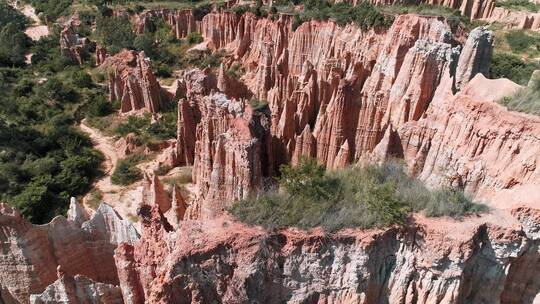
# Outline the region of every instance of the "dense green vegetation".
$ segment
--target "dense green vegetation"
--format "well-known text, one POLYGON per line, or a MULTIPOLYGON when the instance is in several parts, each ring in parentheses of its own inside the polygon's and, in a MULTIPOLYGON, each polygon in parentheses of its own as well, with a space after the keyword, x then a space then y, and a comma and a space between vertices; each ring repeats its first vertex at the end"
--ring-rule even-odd
POLYGON ((522 30, 512 30, 506 33, 505 33, 504 37, 509 46, 513 52, 517 53, 521 53, 529 51, 536 52, 540 51, 540 37, 531 35, 526 32, 522 30))
POLYGON ((73 2, 72 0, 30 0, 28 1, 35 9, 37 14, 41 14, 44 24, 48 21, 54 21, 58 18, 63 15, 67 15, 71 6, 73 2))
POLYGON ((1 0, 0 1, 0 66, 23 66, 25 62, 25 55, 31 45, 31 42, 29 38, 24 32, 28 22, 27 18, 9 5, 5 1, 1 0))
POLYGON ((531 31, 521 30, 507 30, 500 24, 495 23, 489 27, 495 33, 494 47, 495 51, 490 69, 492 78, 497 78, 504 77, 522 85, 527 84, 533 71, 540 68, 537 58, 540 57, 540 34, 531 31))
POLYGON ((537 13, 540 9, 540 5, 531 1, 527 0, 504 0, 500 1, 499 0, 495 1, 495 7, 501 7, 513 10, 524 10, 537 13))
POLYGON ((499 101, 502 104, 506 106, 511 110, 523 112, 538 115, 540 115, 540 78, 537 74, 528 86, 524 88, 519 90, 516 94, 512 96, 506 97, 499 101))
MULTIPOLYGON (((50 36, 33 43, 24 35, 24 29, 27 23, 26 18, 2 1, 0 5, 0 88, 2 92, 0 96, 0 201, 5 201, 19 209, 24 217, 35 223, 45 223, 56 215, 64 213, 69 202, 69 197, 85 194, 90 188, 91 184, 101 173, 99 169, 102 157, 97 151, 93 150, 90 140, 73 125, 86 116, 96 116, 109 114, 113 108, 106 102, 104 89, 96 85, 85 71, 79 67, 73 66, 70 60, 60 55, 59 46, 59 29, 53 28, 50 36), (33 53, 30 65, 26 65, 24 57, 26 53, 33 53)), ((57 10, 56 1, 43 1, 51 12, 57 10)))
POLYGON ((67 67, 65 72, 45 78, 38 79, 29 71, 19 69, 7 68, 0 69, 0 81, 3 93, 0 98, 0 199, 16 206, 26 218, 36 223, 46 222, 56 215, 64 212, 71 196, 81 195, 88 191, 93 180, 100 175, 99 165, 103 157, 94 150, 88 138, 72 126, 85 115, 86 110, 95 99, 101 95, 98 88, 90 87, 81 78, 80 71, 72 67, 67 67))
POLYGON ((303 22, 311 20, 326 20, 331 19, 335 20, 337 24, 342 25, 350 23, 354 23, 363 29, 375 27, 387 27, 391 25, 393 21, 393 16, 385 15, 376 7, 366 2, 362 2, 355 6, 345 2, 334 3, 326 0, 308 0, 302 2, 304 5, 304 9, 301 13, 296 13, 293 25, 293 29, 297 27, 303 22))
POLYGON ((142 179, 142 173, 140 169, 135 166, 143 161, 144 157, 138 154, 134 154, 129 156, 124 159, 120 160, 117 164, 113 173, 111 176, 111 183, 119 185, 129 185, 141 179, 142 179))
POLYGON ((457 9, 453 9, 449 7, 438 5, 423 4, 415 5, 400 5, 396 4, 394 5, 390 5, 382 6, 381 9, 384 13, 394 15, 398 14, 402 14, 415 13, 421 15, 436 16, 440 16, 445 17, 449 25, 453 31, 457 29, 459 25, 469 30, 484 24, 484 22, 476 20, 472 22, 465 16, 461 15, 461 12, 457 9))
POLYGON ((527 84, 531 76, 532 72, 536 69, 540 68, 538 64, 533 62, 528 62, 520 58, 519 56, 508 53, 500 52, 495 52, 493 55, 492 62, 490 68, 490 74, 492 78, 507 78, 519 84, 527 84))
POLYGON ((327 172, 313 160, 305 159, 297 167, 283 166, 279 180, 279 189, 269 191, 235 204, 229 211, 242 222, 273 228, 292 226, 303 228, 310 228, 321 226, 331 231, 349 227, 358 227, 365 228, 403 223, 409 213, 422 211, 428 216, 447 216, 458 217, 484 210, 484 206, 473 203, 459 190, 447 188, 432 191, 425 188, 423 184, 407 175, 400 164, 391 162, 381 166, 372 165, 361 168, 353 167, 341 170, 327 172))
POLYGON ((135 35, 132 30, 132 27, 129 18, 125 16, 120 17, 108 16, 101 16, 97 18, 97 28, 95 33, 97 40, 101 42, 105 46, 110 54, 115 54, 125 48, 129 49, 133 49, 134 45, 135 35))

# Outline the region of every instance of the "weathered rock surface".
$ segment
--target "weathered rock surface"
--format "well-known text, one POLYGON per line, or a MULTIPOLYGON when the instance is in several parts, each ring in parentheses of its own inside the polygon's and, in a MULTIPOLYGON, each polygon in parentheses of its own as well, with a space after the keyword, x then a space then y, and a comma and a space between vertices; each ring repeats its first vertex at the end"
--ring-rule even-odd
POLYGON ((213 93, 207 96, 193 96, 190 101, 184 100, 179 101, 179 136, 177 146, 179 150, 178 155, 183 155, 186 162, 190 161, 193 155, 193 180, 197 185, 197 197, 194 203, 190 205, 186 214, 188 218, 208 218, 221 214, 230 203, 246 197, 258 189, 262 175, 263 157, 261 147, 268 132, 265 116, 258 113, 253 113, 252 109, 243 102, 227 98, 223 93, 213 93))
POLYGON ((123 113, 143 109, 151 113, 158 111, 164 102, 161 95, 161 88, 153 73, 149 62, 149 58, 145 57, 144 52, 140 52, 125 50, 113 56, 109 57, 102 63, 101 68, 107 71, 109 79, 109 97, 110 101, 119 100, 121 104, 120 111, 123 113))
POLYGON ((134 21, 135 27, 135 31, 137 34, 141 34, 146 30, 150 30, 150 27, 154 27, 153 21, 156 18, 162 18, 167 24, 171 26, 175 38, 179 39, 186 38, 188 33, 197 31, 196 22, 191 9, 182 10, 164 9, 159 10, 148 10, 136 16, 136 20, 134 21))
POLYGON ((78 303, 99 304, 124 304, 121 291, 119 287, 113 285, 100 283, 80 275, 75 275, 74 277, 63 275, 52 284, 47 287, 43 293, 30 296, 30 303, 35 304, 78 303))
POLYGON ((19 213, 5 204, 0 204, 0 238, 5 249, 0 255, 0 286, 7 290, 15 300, 21 303, 29 303, 30 294, 40 293, 57 279, 57 266, 61 266, 65 274, 72 276, 80 274, 99 282, 110 284, 118 284, 118 278, 113 257, 113 253, 118 243, 132 243, 139 238, 138 233, 130 223, 121 219, 115 211, 108 205, 102 204, 91 219, 81 224, 68 220, 61 216, 54 218, 52 222, 46 225, 34 226, 23 219, 19 213))
POLYGON ((88 38, 79 36, 75 29, 76 25, 70 21, 62 30, 60 34, 60 46, 61 54, 68 57, 72 59, 75 64, 82 65, 85 58, 90 56, 90 52, 95 48, 95 43, 89 40, 88 38))
MULTIPOLYGON (((221 65, 216 78, 210 71, 191 70, 180 78, 176 93, 179 103, 178 137, 174 157, 179 165, 194 164, 193 179, 199 194, 186 213, 186 218, 207 218, 217 216, 233 201, 241 199, 254 190, 263 176, 271 176, 282 163, 297 163, 302 156, 312 156, 328 168, 337 168, 366 159, 381 160, 391 157, 405 157, 412 173, 433 185, 449 184, 464 187, 474 195, 488 189, 504 189, 516 181, 508 180, 522 163, 519 175, 525 177, 516 184, 527 184, 538 179, 536 173, 529 177, 529 170, 536 172, 536 155, 540 150, 536 144, 516 160, 508 153, 493 152, 489 158, 478 162, 475 155, 483 151, 484 140, 471 144, 468 134, 459 139, 456 131, 440 129, 468 126, 468 132, 476 134, 478 115, 483 120, 499 120, 495 124, 502 130, 518 128, 507 125, 504 111, 491 117, 474 106, 473 115, 465 120, 457 113, 454 127, 444 124, 453 118, 451 107, 460 108, 460 103, 447 102, 460 89, 471 95, 469 82, 477 74, 487 75, 492 52, 492 34, 484 28, 473 29, 462 48, 453 37, 450 28, 443 18, 412 15, 400 15, 388 30, 361 30, 353 26, 340 27, 331 22, 305 22, 293 33, 290 18, 284 15, 273 21, 265 18, 259 19, 249 13, 241 15, 224 12, 207 14, 201 21, 201 33, 217 48, 222 48, 232 56, 233 64, 240 64, 245 72, 242 78, 255 98, 268 101, 268 109, 263 109, 266 127, 255 132, 253 123, 247 123, 252 137, 257 139, 257 144, 242 135, 248 132, 231 131, 249 120, 229 89, 225 66, 221 65), (430 150, 435 140, 446 133, 451 136, 430 150), (509 161, 487 170, 487 163, 499 163, 503 158, 509 161), (463 164, 462 154, 475 160, 463 164)), ((512 144, 520 146, 526 142, 535 142, 536 131, 533 135, 517 138, 512 144)), ((472 99, 484 98, 489 92, 478 92, 472 99)), ((533 125, 530 130, 539 130, 533 121, 523 118, 533 125)), ((492 101, 503 95, 491 94, 492 101)), ((504 91, 514 88, 509 83, 504 91)))
MULTIPOLYGON (((142 214, 144 226, 142 242, 133 245, 122 245, 116 253, 116 261, 122 271, 120 278, 125 302, 207 303, 216 302, 239 303, 253 302, 266 303, 463 303, 530 303, 540 290, 540 255, 539 250, 540 240, 518 225, 513 228, 504 228, 491 224, 465 224, 457 233, 451 224, 445 227, 430 226, 421 222, 408 227, 368 231, 349 231, 330 236, 318 231, 304 232, 292 230, 271 233, 255 228, 243 226, 222 218, 205 222, 192 221, 182 222, 180 231, 170 232, 157 207, 147 207, 142 214)), ((519 209, 521 219, 539 211, 519 209)), ((537 231, 540 222, 532 221, 537 231)))
POLYGON ((405 124, 398 131, 403 147, 404 157, 412 173, 432 185, 449 184, 465 188, 470 193, 491 193, 525 184, 540 184, 540 118, 518 113, 508 112, 505 108, 491 101, 480 100, 474 89, 492 81, 484 78, 480 74, 454 96, 443 98, 431 106, 423 119, 405 124))
POLYGON ((462 51, 457 64, 457 68, 455 78, 455 89, 460 90, 462 86, 470 81, 476 74, 480 73, 489 78, 489 70, 493 49, 493 36, 491 32, 481 26, 471 31, 462 51))
POLYGON ((155 205, 159 206, 161 212, 164 213, 170 209, 172 204, 159 179, 155 173, 151 174, 145 173, 143 177, 143 189, 142 195, 143 203, 150 205, 155 205))

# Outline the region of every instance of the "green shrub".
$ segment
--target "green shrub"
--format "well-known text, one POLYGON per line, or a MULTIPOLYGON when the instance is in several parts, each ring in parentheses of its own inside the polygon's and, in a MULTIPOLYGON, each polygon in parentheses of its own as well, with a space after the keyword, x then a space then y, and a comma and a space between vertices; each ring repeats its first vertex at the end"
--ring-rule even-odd
POLYGON ((261 112, 268 108, 268 102, 264 100, 254 99, 256 98, 249 100, 249 103, 254 111, 261 112))
POLYGON ((361 28, 364 29, 376 27, 389 27, 393 21, 393 16, 385 16, 379 9, 367 2, 362 2, 355 6, 345 2, 334 3, 326 0, 309 0, 304 2, 304 11, 295 15, 292 26, 295 31, 297 27, 304 22, 310 20, 327 20, 331 18, 336 21, 336 23, 343 26, 349 23, 354 23, 361 28))
POLYGON ((193 50, 188 52, 182 57, 180 63, 179 61, 179 66, 183 68, 192 67, 197 67, 203 69, 209 67, 219 67, 221 63, 222 54, 218 52, 214 53, 209 51, 193 50))
POLYGON ((476 213, 486 211, 486 205, 471 204, 470 199, 466 197, 464 193, 452 188, 444 188, 433 191, 424 208, 424 213, 430 217, 449 216, 454 217, 458 217, 468 213, 476 213))
POLYGON ((202 35, 197 32, 189 32, 187 36, 187 42, 190 44, 197 44, 203 42, 203 38, 202 35))
POLYGON ((135 35, 132 30, 132 26, 128 17, 97 17, 97 23, 96 36, 111 55, 113 55, 119 52, 123 49, 133 49, 134 45, 135 35))
POLYGON ((490 68, 490 74, 492 78, 507 78, 517 83, 522 84, 526 84, 529 80, 533 71, 539 68, 538 64, 526 62, 519 57, 515 55, 506 53, 498 52, 494 52, 490 68))
POLYGON ((540 10, 540 6, 536 3, 532 2, 528 0, 505 0, 501 1, 497 0, 496 2, 495 0, 495 6, 498 7, 502 7, 514 10, 527 10, 531 12, 537 12, 540 10))
POLYGON ((130 133, 135 133, 133 134, 141 135, 150 125, 150 117, 145 117, 129 116, 127 121, 118 125, 113 132, 117 135, 123 137, 130 133))
POLYGON ((141 156, 136 154, 128 157, 118 162, 112 175, 111 176, 111 183, 118 185, 129 185, 141 179, 142 179, 142 173, 140 169, 135 166, 145 158, 141 156))
POLYGON ((23 66, 25 62, 25 55, 31 45, 30 38, 23 32, 28 22, 27 18, 5 2, 1 1, 0 4, 0 66, 23 66))
POLYGON ((171 169, 171 167, 167 165, 160 165, 156 171, 155 169, 155 174, 159 176, 162 176, 167 174, 171 169))
MULTIPOLYGON (((9 67, 0 67, 0 148, 0 200, 20 209, 24 217, 34 223, 41 224, 49 221, 55 216, 66 212, 70 196, 81 196, 89 191, 93 182, 101 175, 100 164, 103 159, 102 155, 92 148, 92 144, 88 137, 75 126, 84 116, 101 115, 108 112, 105 89, 95 85, 85 71, 60 54, 59 39, 59 27, 51 23, 50 35, 31 43, 32 64, 28 65, 15 63, 22 62, 27 49, 18 49, 17 36, 22 34, 27 21, 23 16, 11 8, 4 7, 5 2, 0 0, 0 26, 6 35, 0 38, 0 61, 9 62, 9 67), (10 33, 5 27, 13 27, 14 23, 17 27, 16 33, 10 33)), ((49 1, 48 5, 54 6, 62 1, 49 1)))
POLYGON ((305 159, 297 167, 283 166, 281 172, 281 176, 278 180, 279 188, 260 193, 255 197, 236 203, 230 208, 230 212, 241 221, 251 224, 260 225, 271 228, 293 226, 304 228, 310 228, 321 226, 330 231, 351 227, 371 228, 403 223, 409 213, 422 211, 428 216, 450 216, 458 218, 465 215, 486 210, 483 206, 472 203, 461 191, 450 189, 430 191, 420 182, 408 176, 400 164, 392 162, 379 166, 372 165, 360 168, 355 167, 327 172, 313 160, 305 159))
POLYGON ((71 74, 71 77, 72 83, 76 86, 80 88, 92 88, 93 86, 93 81, 90 75, 84 71, 80 70, 82 71, 76 71, 71 74))
POLYGON ((192 9, 192 12, 194 19, 199 21, 202 20, 203 17, 209 13, 210 13, 212 8, 210 4, 202 4, 192 9))
POLYGON ((538 43, 537 39, 529 35, 522 30, 512 30, 505 34, 505 38, 508 44, 513 52, 523 52, 530 48, 532 45, 536 45, 537 50, 538 48, 538 43))
POLYGON ((37 13, 42 13, 44 21, 55 21, 62 15, 66 14, 72 3, 72 0, 49 0, 45 1, 41 0, 31 0, 31 5, 35 8, 37 13))
POLYGON ((498 102, 502 104, 512 110, 531 114, 540 115, 540 79, 536 76, 531 80, 531 84, 529 86, 519 90, 517 93, 512 96, 506 97, 498 102))
POLYGON ((107 100, 104 96, 97 96, 93 99, 88 101, 85 106, 86 106, 86 113, 87 117, 103 117, 113 113, 114 112, 114 108, 112 103, 107 100))

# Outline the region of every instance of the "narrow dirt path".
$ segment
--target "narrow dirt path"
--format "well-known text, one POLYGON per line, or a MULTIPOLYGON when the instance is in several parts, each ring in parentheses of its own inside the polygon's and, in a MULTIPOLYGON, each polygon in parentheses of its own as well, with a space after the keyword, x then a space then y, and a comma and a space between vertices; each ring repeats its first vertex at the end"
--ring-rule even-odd
POLYGON ((42 24, 34 9, 31 5, 27 4, 20 6, 14 4, 10 4, 14 7, 33 22, 33 24, 27 27, 25 32, 32 40, 36 41, 40 39, 41 37, 49 35, 49 29, 47 25, 42 24))
MULTIPOLYGON (((141 182, 137 182, 131 185, 127 186, 114 185, 110 179, 118 163, 121 158, 118 153, 114 145, 114 138, 107 136, 98 130, 91 127, 83 120, 80 125, 80 129, 90 137, 95 149, 100 151, 104 156, 104 160, 102 164, 104 172, 104 176, 93 184, 93 190, 101 194, 101 202, 105 202, 110 205, 123 217, 132 221, 137 229, 141 228, 135 217, 137 207, 141 199, 141 182)), ((91 192, 82 200, 86 208, 92 208, 87 203, 91 198, 91 192)))
POLYGON ((98 130, 92 128, 86 124, 85 120, 83 120, 80 125, 81 130, 89 136, 96 149, 102 152, 105 157, 104 167, 106 175, 110 177, 118 161, 119 157, 113 144, 113 138, 108 137, 103 134, 98 130))

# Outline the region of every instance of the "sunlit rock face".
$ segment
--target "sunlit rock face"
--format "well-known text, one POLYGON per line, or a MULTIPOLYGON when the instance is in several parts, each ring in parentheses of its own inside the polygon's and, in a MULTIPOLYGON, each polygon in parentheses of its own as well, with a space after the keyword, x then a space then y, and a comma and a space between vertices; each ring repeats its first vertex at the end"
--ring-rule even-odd
POLYGON ((97 282, 119 284, 113 253, 119 243, 133 244, 140 236, 129 221, 121 219, 113 208, 103 203, 92 217, 84 219, 84 215, 76 202, 72 202, 70 210, 70 220, 60 216, 53 219, 50 224, 40 225, 33 225, 23 219, 17 211, 4 204, 0 204, 0 238, 5 249, 0 256, 0 285, 19 303, 29 303, 30 294, 43 292, 47 286, 56 281, 58 277, 57 267, 61 267, 62 272, 70 276, 82 275, 97 282))
POLYGON ((107 72, 109 80, 109 101, 120 100, 120 111, 123 113, 142 109, 151 113, 157 112, 165 101, 162 99, 161 88, 151 69, 149 58, 145 57, 144 52, 140 52, 125 50, 113 56, 106 58, 99 67, 107 72))
POLYGON ((464 224, 459 229, 445 224, 435 227, 422 219, 407 228, 392 228, 384 230, 350 231, 329 236, 318 230, 307 232, 292 230, 271 233, 258 228, 244 226, 225 218, 203 221, 183 221, 178 231, 171 231, 157 207, 146 206, 142 214, 143 232, 141 241, 133 245, 120 245, 115 256, 120 274, 120 282, 125 302, 206 303, 214 301, 232 303, 258 302, 263 303, 303 303, 307 302, 340 303, 511 303, 530 303, 540 289, 538 270, 540 266, 539 241, 535 232, 539 229, 538 210, 517 207, 513 212, 519 222, 512 228, 488 224, 464 224))

